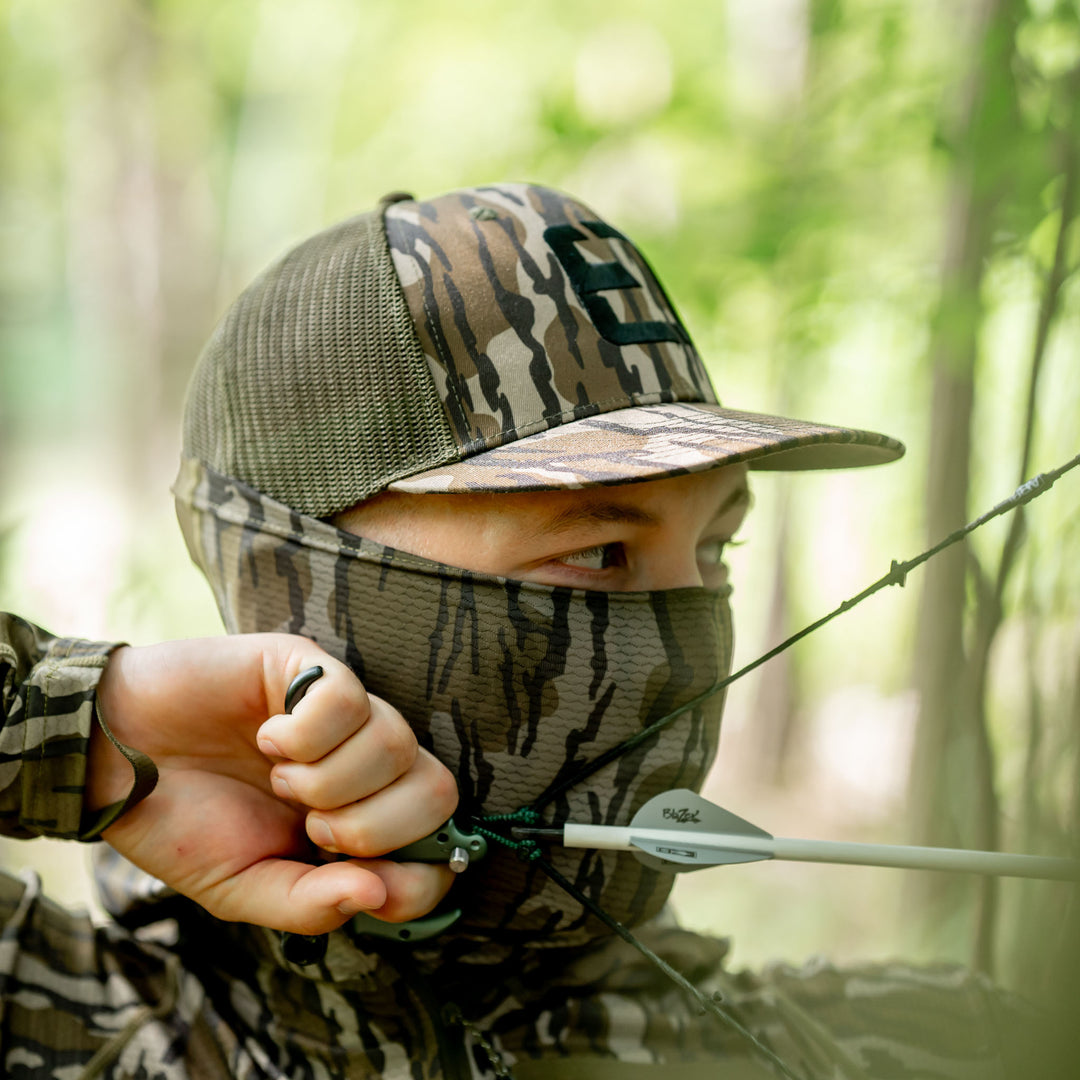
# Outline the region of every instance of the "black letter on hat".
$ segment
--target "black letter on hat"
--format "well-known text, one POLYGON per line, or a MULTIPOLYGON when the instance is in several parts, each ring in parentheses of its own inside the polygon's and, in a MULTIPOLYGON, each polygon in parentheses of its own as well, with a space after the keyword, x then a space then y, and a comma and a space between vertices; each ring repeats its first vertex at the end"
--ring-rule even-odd
MULTIPOLYGON (((575 225, 559 225, 546 228, 544 237, 563 267, 576 294, 590 316, 601 336, 619 346, 667 341, 689 343, 687 334, 678 322, 654 321, 621 322, 617 318, 608 300, 598 294, 606 290, 643 288, 622 262, 588 263, 575 245, 587 239, 575 225)), ((618 238, 633 248, 632 243, 617 230, 602 221, 580 222, 583 228, 604 239, 618 238)))

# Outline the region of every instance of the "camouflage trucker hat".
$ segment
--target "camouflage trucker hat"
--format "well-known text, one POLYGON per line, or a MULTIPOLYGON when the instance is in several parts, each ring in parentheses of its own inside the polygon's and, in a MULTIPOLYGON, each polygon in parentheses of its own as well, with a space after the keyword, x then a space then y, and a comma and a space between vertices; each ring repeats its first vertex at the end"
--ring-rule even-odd
POLYGON ((423 202, 401 194, 387 196, 375 211, 349 219, 299 245, 261 275, 231 306, 204 351, 192 380, 185 420, 184 453, 309 515, 328 516, 387 488, 417 492, 510 491, 580 487, 665 477, 745 461, 757 469, 821 469, 881 463, 901 456, 903 445, 880 434, 721 407, 701 361, 665 290, 631 241, 574 198, 547 188, 522 183, 466 188, 423 202))

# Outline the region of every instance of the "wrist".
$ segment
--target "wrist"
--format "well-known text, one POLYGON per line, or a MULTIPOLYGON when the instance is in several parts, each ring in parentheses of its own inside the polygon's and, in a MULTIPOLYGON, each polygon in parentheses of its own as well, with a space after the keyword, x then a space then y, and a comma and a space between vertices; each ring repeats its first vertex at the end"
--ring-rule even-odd
POLYGON ((113 806, 116 811, 96 823, 95 831, 99 831, 149 793, 156 782, 156 769, 150 759, 136 747, 128 745, 129 719, 140 706, 126 677, 125 664, 130 657, 132 647, 122 646, 112 653, 97 689, 87 755, 84 802, 85 812, 93 814, 113 806))

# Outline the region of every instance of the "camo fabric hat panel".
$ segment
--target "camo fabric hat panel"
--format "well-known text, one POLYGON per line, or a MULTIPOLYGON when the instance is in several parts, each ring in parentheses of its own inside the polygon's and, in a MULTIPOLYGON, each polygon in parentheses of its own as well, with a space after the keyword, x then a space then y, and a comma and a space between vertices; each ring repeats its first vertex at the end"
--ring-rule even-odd
POLYGON ((577 201, 550 189, 520 183, 462 190, 425 202, 397 202, 386 209, 385 224, 391 255, 453 433, 467 453, 475 453, 576 419, 630 406, 679 401, 715 402, 709 380, 683 326, 655 276, 631 242, 577 201))
MULTIPOLYGON (((559 780, 707 689, 727 670, 732 650, 728 591, 696 588, 649 593, 589 592, 502 580, 442 566, 362 539, 295 512, 188 459, 176 484, 178 510, 191 554, 210 580, 230 632, 284 631, 308 636, 355 669, 369 691, 390 701, 404 714, 423 743, 456 774, 461 796, 459 815, 507 813, 529 804, 559 780)), ((609 933, 542 873, 496 845, 487 858, 461 876, 451 895, 465 915, 449 935, 456 940, 556 946, 579 945, 609 933)), ((660 736, 622 757, 557 799, 549 813, 556 819, 624 825, 646 800, 669 788, 700 787, 717 747, 722 694, 670 724, 660 736)), ((628 853, 564 850, 553 855, 556 866, 616 918, 634 926, 661 910, 673 877, 647 868, 628 853)))

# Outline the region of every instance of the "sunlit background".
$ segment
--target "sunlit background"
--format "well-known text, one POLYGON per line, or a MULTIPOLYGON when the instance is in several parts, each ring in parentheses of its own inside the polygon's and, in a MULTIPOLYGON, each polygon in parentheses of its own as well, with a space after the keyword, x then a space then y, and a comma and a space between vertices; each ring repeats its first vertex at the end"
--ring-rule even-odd
MULTIPOLYGON (((725 404, 886 431, 909 445, 901 464, 847 474, 759 478, 744 545, 733 552, 740 664, 1013 491, 1020 481, 1080 451, 1080 230, 1077 226, 1080 30, 1075 0, 900 2, 885 0, 548 0, 547 4, 360 0, 0 0, 0 231, 0 604, 58 633, 137 643, 220 631, 209 591, 187 561, 170 505, 183 389, 201 345, 229 301, 266 263, 305 236, 402 188, 424 197, 461 185, 504 179, 536 180, 572 191, 640 243, 683 314, 725 404)), ((1008 518, 991 525, 957 556, 915 572, 733 688, 709 795, 776 834, 1067 852, 1080 815, 1080 469, 1030 506, 1012 541, 1008 518)), ((758 864, 683 877, 675 898, 683 922, 734 937, 736 965, 813 956, 945 958, 978 964, 1009 984, 1037 993, 1061 946, 1053 936, 1033 942, 1027 928, 1065 925, 1071 888, 867 869, 758 864)), ((37 865, 59 898, 89 904, 79 847, 41 841, 2 847, 6 866, 37 865)))

